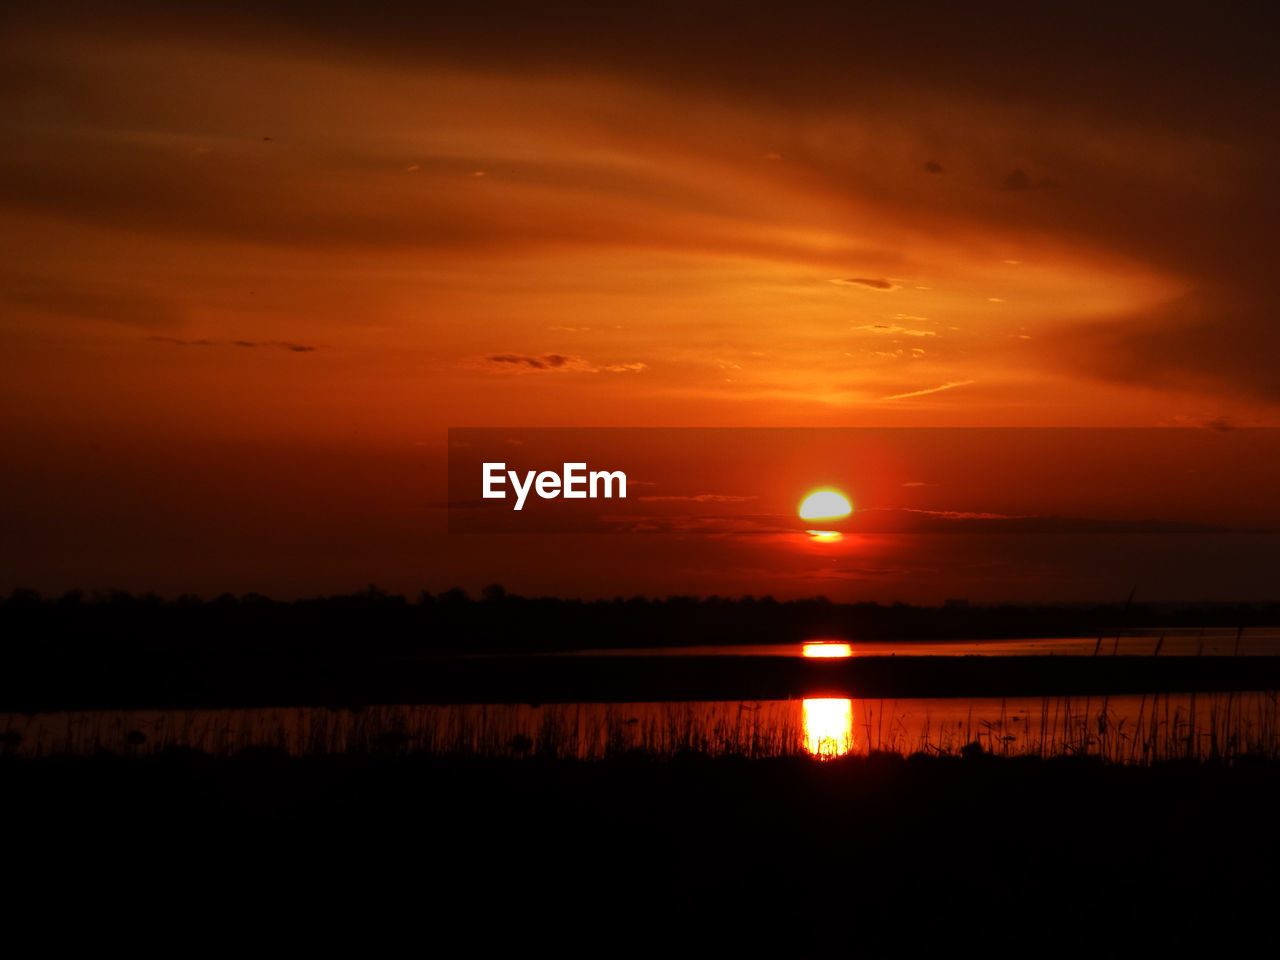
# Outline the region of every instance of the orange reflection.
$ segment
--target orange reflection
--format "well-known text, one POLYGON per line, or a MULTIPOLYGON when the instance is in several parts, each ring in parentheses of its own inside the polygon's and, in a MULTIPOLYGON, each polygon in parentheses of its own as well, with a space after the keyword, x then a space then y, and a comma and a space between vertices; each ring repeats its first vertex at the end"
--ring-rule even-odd
POLYGON ((810 658, 847 658, 852 656, 852 649, 849 643, 841 642, 816 641, 803 643, 802 656, 810 658))
POLYGON ((806 751, 821 760, 847 755, 853 747, 853 726, 852 703, 851 699, 804 699, 803 704, 803 722, 806 751))
POLYGON ((829 543, 840 542, 843 538, 843 534, 837 531, 813 530, 806 530, 813 542, 824 543, 829 543))

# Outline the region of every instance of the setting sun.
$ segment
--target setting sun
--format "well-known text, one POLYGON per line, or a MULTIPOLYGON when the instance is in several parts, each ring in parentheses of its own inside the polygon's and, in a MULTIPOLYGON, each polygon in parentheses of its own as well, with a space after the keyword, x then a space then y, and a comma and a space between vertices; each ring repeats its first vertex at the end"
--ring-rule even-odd
POLYGON ((0 592, 0 825, 21 825, 4 849, 7 912, 48 916, 75 946, 94 947, 104 917, 158 943, 213 907, 226 941, 262 935, 291 944, 412 937, 428 949, 483 936, 496 960, 542 951, 658 954, 684 943, 726 954, 944 956, 964 936, 985 952, 1089 960, 1127 918, 1122 959, 1248 955, 1276 937, 1280 816, 1280 312, 1271 265, 1280 259, 1280 62, 1272 4, 1235 3, 1225 17, 1173 2, 952 4, 885 0, 501 3, 70 2, 6 4, 0 19, 0 222, 0 592))
POLYGON ((852 511, 852 507, 849 501, 841 494, 831 490, 822 490, 811 494, 803 501, 799 508, 799 516, 803 519, 833 519, 848 516, 852 511))

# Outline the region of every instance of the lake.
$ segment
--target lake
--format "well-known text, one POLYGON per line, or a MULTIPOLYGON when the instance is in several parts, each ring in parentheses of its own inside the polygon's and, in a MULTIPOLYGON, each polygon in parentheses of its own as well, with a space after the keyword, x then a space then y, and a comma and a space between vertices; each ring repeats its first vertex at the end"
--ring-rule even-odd
POLYGON ((1280 656, 1280 628, 1180 628, 1155 631, 1131 629, 1101 636, 934 641, 873 641, 817 640, 804 643, 735 645, 731 644, 615 649, 593 649, 547 654, 551 656, 611 657, 616 656, 773 656, 792 657, 821 656, 831 652, 836 656, 1082 656, 1105 655, 1138 656, 1280 656))
MULTIPOLYGON (((1106 663, 1156 664, 1180 657, 1271 657, 1280 653, 1280 629, 1135 632, 1123 636, 914 643, 820 640, 799 644, 731 645, 586 651, 531 656, 506 668, 564 657, 584 666, 626 666, 628 676, 651 663, 663 677, 680 674, 683 664, 722 665, 731 690, 741 658, 754 658, 766 672, 805 660, 814 661, 806 682, 820 684, 785 698, 685 699, 636 696, 620 700, 572 698, 567 702, 395 703, 357 707, 283 706, 228 709, 109 709, 0 714, 0 748, 24 755, 112 753, 143 754, 170 748, 190 748, 224 756, 251 747, 279 749, 293 755, 419 751, 434 755, 537 756, 592 760, 636 751, 665 757, 685 753, 766 757, 802 754, 824 759, 879 751, 957 755, 970 744, 997 755, 1089 755, 1127 764, 1166 759, 1280 755, 1280 708, 1275 690, 1247 690, 1034 696, 848 697, 822 681, 841 663, 852 667, 859 659, 956 657, 955 666, 974 663, 973 657, 1121 657, 1106 663)), ((896 663, 929 662, 951 672, 945 661, 907 659, 896 663)))

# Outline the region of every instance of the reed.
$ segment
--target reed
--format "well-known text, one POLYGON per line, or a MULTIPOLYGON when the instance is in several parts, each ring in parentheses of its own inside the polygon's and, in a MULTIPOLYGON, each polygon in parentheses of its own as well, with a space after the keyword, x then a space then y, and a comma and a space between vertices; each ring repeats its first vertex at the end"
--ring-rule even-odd
POLYGON ((1280 693, 1266 692, 1123 697, 1043 698, 1037 701, 842 701, 849 709, 809 713, 801 700, 618 704, 377 705, 359 709, 297 708, 202 711, 118 711, 0 716, 0 743, 5 753, 30 756, 110 753, 136 757, 178 747, 219 755, 234 754, 251 747, 277 749, 292 755, 420 753, 437 756, 496 756, 595 759, 635 753, 662 756, 685 754, 763 758, 817 753, 829 756, 882 752, 910 755, 1086 756, 1117 764, 1148 764, 1175 759, 1221 763, 1248 757, 1280 759, 1280 693), (835 727, 813 729, 813 724, 835 722, 835 727))

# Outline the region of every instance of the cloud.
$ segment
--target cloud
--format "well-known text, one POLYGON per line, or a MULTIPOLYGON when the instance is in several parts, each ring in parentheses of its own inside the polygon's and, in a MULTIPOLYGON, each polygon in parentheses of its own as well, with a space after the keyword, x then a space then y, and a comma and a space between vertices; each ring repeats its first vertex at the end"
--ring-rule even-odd
POLYGON ((1266 528, 1241 528, 1237 530, 1213 524, 1154 518, 1119 520, 1094 517, 1024 514, 1003 514, 998 512, 918 509, 914 508, 865 508, 859 510, 844 529, 856 533, 896 533, 907 534, 940 533, 995 534, 1195 534, 1236 532, 1265 534, 1273 532, 1266 528))
POLYGON ((511 354, 495 354, 484 357, 482 362, 491 368, 513 370, 524 372, 551 372, 558 371, 592 373, 638 373, 648 368, 644 362, 610 363, 597 363, 578 356, 549 353, 541 355, 511 354))
POLYGON ((759 499, 755 496, 731 495, 707 493, 709 494, 658 496, 644 496, 635 498, 642 501, 661 502, 725 503, 745 502, 759 499))
POLYGON ((882 291, 889 291, 898 289, 898 286, 891 281, 885 279, 867 278, 834 278, 830 282, 837 285, 859 285, 882 291))
POLYGON ((1031 180, 1024 170, 1018 168, 1013 170, 1006 176, 1002 182, 1002 189, 1014 191, 1031 189, 1033 185, 1031 180))
POLYGON ((926 516, 932 518, 958 520, 1015 520, 1044 519, 1035 515, 1021 515, 1005 514, 994 512, 943 510, 934 510, 915 508, 900 508, 896 511, 882 511, 886 512, 898 512, 926 516))
POLYGON ((232 346, 244 348, 255 348, 260 347, 280 349, 298 353, 317 351, 318 347, 285 341, 250 341, 244 340, 222 341, 203 339, 195 339, 191 340, 174 337, 162 336, 152 336, 147 338, 149 341, 166 343, 183 346, 232 346))
POLYGON ((1180 414, 1175 414, 1161 422, 1159 426, 1208 429, 1219 432, 1228 432, 1238 427, 1237 422, 1233 418, 1225 416, 1195 416, 1180 414))
POLYGON ((640 532, 723 537, 796 536, 798 532, 790 517, 779 515, 739 515, 735 514, 715 515, 663 515, 641 516, 629 515, 602 515, 587 523, 582 529, 598 532, 640 532))
POLYGON ((1276 376, 1274 358, 1280 354, 1280 324, 1275 323, 1275 310, 1261 264, 1257 275, 1241 276, 1236 286, 1212 285, 1142 311, 1096 323, 1063 325, 1037 336, 1035 344, 1047 364, 1069 368, 1072 372, 1103 381, 1134 383, 1181 392, 1210 391, 1222 397, 1245 398, 1280 404, 1280 377, 1276 376))
POLYGON ((918 337, 933 337, 938 335, 935 331, 923 330, 904 327, 898 324, 882 323, 874 323, 855 326, 850 329, 858 331, 865 331, 878 334, 891 334, 918 337))
POLYGON ((486 358, 490 363, 499 364, 526 365, 536 370, 555 369, 563 366, 567 359, 563 355, 549 354, 541 357, 535 357, 519 355, 493 355, 486 358))
POLYGON ((288 350, 292 352, 314 352, 318 347, 283 341, 269 341, 259 342, 238 340, 232 342, 236 346, 252 348, 261 346, 288 350))
POLYGON ((1058 185, 1051 178, 1042 178, 1038 181, 1034 181, 1023 169, 1017 168, 1006 175, 1001 184, 1002 189, 1008 191, 1017 191, 1051 189, 1058 185))
MULTIPOLYGON (((936 383, 980 375, 1010 411, 1056 387, 1052 379, 1012 385, 1012 366, 991 347, 1009 317, 967 317, 957 298, 1006 289, 972 268, 974 259, 1024 258, 1050 275, 1062 264, 1111 264, 1164 293, 1191 287, 1248 289, 1204 328, 1205 347, 1160 325, 1098 345, 1074 371, 1039 340, 1046 323, 1061 323, 1068 336, 1139 301, 1081 278, 1078 296, 1031 296, 1033 268, 1009 288, 1019 322, 1034 319, 1037 341, 1024 355, 1053 373, 1096 375, 1135 386, 1280 398, 1280 380, 1263 367, 1275 344, 1269 292, 1277 187, 1270 165, 1274 70, 1253 75, 1228 49, 1263 51, 1262 32, 1243 15, 1195 27, 1163 17, 1145 26, 1172 40, 1135 50, 1075 11, 1046 38, 1037 11, 1011 8, 999 39, 952 12, 931 15, 923 38, 906 7, 867 14, 825 1, 811 18, 770 12, 743 32, 664 0, 645 16, 587 10, 555 28, 511 3, 511 19, 461 11, 433 15, 404 6, 397 15, 429 32, 375 18, 352 23, 322 3, 298 30, 257 6, 197 4, 141 36, 104 16, 87 51, 66 22, 28 14, 10 40, 15 83, 2 112, 15 149, 0 164, 0 197, 51 238, 19 268, 75 276, 93 263, 71 240, 109 255, 103 275, 134 278, 159 301, 119 302, 97 295, 68 309, 173 333, 210 312, 244 308, 227 265, 241 263, 246 243, 262 253, 263 291, 276 270, 273 309, 311 315, 333 303, 335 326, 353 315, 346 304, 295 283, 316 251, 331 250, 364 323, 395 325, 399 307, 438 285, 462 287, 483 275, 492 313, 512 317, 543 297, 530 325, 582 320, 558 285, 586 262, 577 254, 539 275, 505 275, 483 259, 520 247, 557 257, 574 245, 596 260, 621 252, 690 251, 689 273, 662 284, 635 270, 593 273, 586 317, 634 305, 648 320, 627 318, 651 344, 624 349, 674 362, 660 298, 742 254, 779 275, 889 292, 898 277, 926 278, 937 289, 924 296, 908 281, 890 302, 987 336, 967 353, 942 354, 936 383), (360 249, 449 265, 411 295, 361 265, 385 262, 389 276, 421 276, 399 263, 350 256, 360 249), (262 115, 289 119, 277 129, 245 121, 235 106, 259 95, 262 115), (188 110, 170 111, 156 99, 169 82, 191 92, 188 110), (846 56, 839 23, 874 39, 857 59, 846 56), (1049 165, 1072 190, 1031 194, 1049 165), (632 121, 620 127, 597 112, 597 97, 615 102, 632 121), (262 46, 239 51, 234 36, 261 36, 262 46), (345 54, 336 60, 324 51, 339 37, 345 54), (881 92, 872 103, 863 95, 870 77, 881 92), (46 103, 25 91, 61 90, 46 103), (1024 123, 1030 105, 1045 122, 1024 123), (627 29, 601 29, 619 15, 627 29), (317 111, 314 91, 331 91, 317 111), (788 162, 761 162, 765 150, 788 162)), ((770 375, 816 402, 845 371, 821 370, 790 345, 770 375)), ((796 312, 793 345, 830 330, 807 305, 796 312)), ((724 333, 767 343, 771 335, 725 315, 724 333)), ((481 353, 484 342, 450 346, 454 358, 481 353)), ((679 349, 706 350, 692 329, 679 349)), ((523 373, 561 370, 514 362, 523 373)), ((518 343, 499 330, 489 343, 518 343)))
POLYGON ((971 380, 964 380, 945 383, 935 387, 899 394, 879 398, 882 400, 898 400, 927 395, 975 383, 977 381, 971 380))
POLYGON ((206 339, 190 340, 173 337, 159 336, 153 336, 146 338, 150 341, 185 346, 214 346, 214 342, 206 339))

